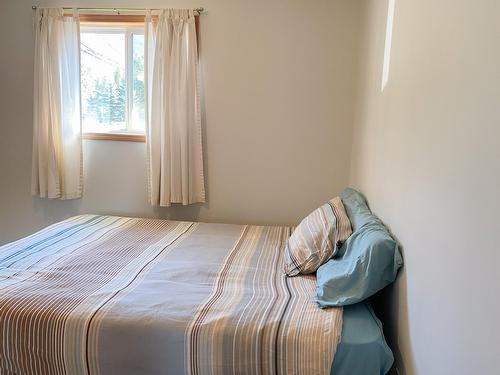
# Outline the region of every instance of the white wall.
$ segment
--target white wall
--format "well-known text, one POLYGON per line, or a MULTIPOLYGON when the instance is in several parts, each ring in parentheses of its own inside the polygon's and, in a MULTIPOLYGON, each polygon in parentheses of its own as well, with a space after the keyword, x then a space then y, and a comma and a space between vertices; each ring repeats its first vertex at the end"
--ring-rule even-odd
POLYGON ((492 0, 426 0, 412 1, 396 0, 396 7, 389 82, 382 94, 380 89, 387 9, 387 0, 366 0, 361 83, 355 124, 351 183, 365 193, 373 209, 391 228, 403 245, 405 260, 404 273, 390 293, 389 312, 386 324, 392 340, 400 348, 396 351, 400 373, 415 374, 494 374, 499 372, 498 361, 500 354, 500 306, 498 295, 500 254, 498 242, 500 199, 500 21, 500 2, 492 0))
POLYGON ((85 198, 79 201, 56 202, 34 199, 30 195, 33 64, 33 35, 31 2, 15 0, 1 0, 0 7, 2 18, 0 25, 0 86, 0 243, 12 240, 50 223, 75 214, 90 212, 163 217, 212 221, 285 224, 297 222, 301 217, 340 191, 348 182, 355 68, 359 10, 361 1, 319 0, 312 3, 304 0, 244 1, 223 0, 169 1, 118 0, 114 1, 39 1, 44 6, 110 6, 191 7, 204 6, 209 13, 201 18, 201 61, 205 87, 204 124, 206 172, 208 203, 204 205, 157 210, 148 206, 146 199, 144 144, 91 141, 84 141, 85 198))

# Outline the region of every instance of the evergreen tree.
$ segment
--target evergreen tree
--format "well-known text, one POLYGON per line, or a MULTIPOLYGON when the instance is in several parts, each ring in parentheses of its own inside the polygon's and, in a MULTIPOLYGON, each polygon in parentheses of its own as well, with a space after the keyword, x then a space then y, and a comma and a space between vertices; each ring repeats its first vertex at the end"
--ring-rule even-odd
POLYGON ((126 95, 125 90, 125 84, 124 80, 121 76, 119 69, 117 68, 114 74, 114 81, 112 87, 110 91, 110 101, 109 105, 110 111, 110 122, 115 123, 124 122, 125 120, 126 95))
POLYGON ((145 112, 145 107, 144 109, 145 101, 145 92, 144 81, 137 78, 144 75, 144 58, 138 54, 134 54, 133 62, 134 72, 134 80, 133 84, 134 90, 134 105, 140 118, 144 118, 145 112))
POLYGON ((102 123, 110 121, 110 105, 111 93, 112 89, 111 84, 107 82, 105 78, 102 80, 98 80, 98 79, 94 81, 94 87, 92 95, 88 98, 87 103, 88 107, 87 111, 97 122, 102 123))

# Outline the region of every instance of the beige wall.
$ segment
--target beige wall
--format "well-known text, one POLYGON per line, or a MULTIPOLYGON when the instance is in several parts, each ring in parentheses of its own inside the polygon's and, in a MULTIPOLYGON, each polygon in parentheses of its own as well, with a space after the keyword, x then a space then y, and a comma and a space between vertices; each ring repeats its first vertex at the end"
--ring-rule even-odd
POLYGON ((414 374, 498 374, 500 335, 498 291, 500 255, 498 242, 500 199, 500 51, 500 21, 500 2, 492 0, 426 0, 412 1, 396 0, 396 7, 389 83, 382 94, 380 89, 387 9, 387 0, 367 0, 364 21, 364 42, 360 93, 355 122, 351 183, 365 193, 373 209, 391 228, 404 246, 405 271, 390 295, 388 326, 393 343, 398 345, 399 368, 401 373, 414 374))
POLYGON ((208 203, 201 206, 156 210, 148 206, 146 200, 144 144, 85 141, 85 196, 83 200, 68 202, 51 202, 32 198, 29 193, 31 160, 33 36, 31 2, 15 0, 1 0, 0 7, 2 18, 0 25, 0 78, 0 243, 12 240, 50 223, 75 214, 88 212, 167 217, 211 221, 262 223, 295 223, 304 215, 340 191, 348 182, 355 64, 360 1, 328 0, 309 2, 303 0, 247 1, 220 0, 166 1, 121 0, 113 1, 40 1, 42 5, 189 7, 204 6, 209 13, 201 19, 201 54, 205 99, 204 109, 205 115, 204 128, 208 203))

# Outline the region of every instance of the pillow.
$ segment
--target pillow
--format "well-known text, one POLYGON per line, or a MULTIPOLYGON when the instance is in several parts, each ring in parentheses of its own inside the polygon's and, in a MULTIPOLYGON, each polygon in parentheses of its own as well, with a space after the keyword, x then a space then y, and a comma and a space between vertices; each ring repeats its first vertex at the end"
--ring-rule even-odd
POLYGON ((355 190, 351 188, 346 188, 341 194, 341 199, 344 205, 347 214, 351 223, 352 228, 353 232, 357 230, 367 223, 378 219, 371 211, 368 206, 366 200, 362 194, 355 190))
POLYGON ((294 276, 300 273, 305 274, 315 272, 319 266, 320 266, 334 255, 338 249, 341 243, 347 239, 351 233, 351 226, 340 197, 336 197, 314 211, 305 218, 294 231, 288 240, 285 249, 284 267, 285 273, 289 276, 294 276))
POLYGON ((341 195, 346 210, 352 225, 353 233, 346 241, 338 253, 337 258, 332 259, 318 269, 317 274, 317 303, 321 307, 349 305, 357 303, 371 296, 395 280, 397 273, 403 262, 397 243, 391 236, 383 224, 369 209, 363 196, 358 192, 352 189, 346 189, 341 195))

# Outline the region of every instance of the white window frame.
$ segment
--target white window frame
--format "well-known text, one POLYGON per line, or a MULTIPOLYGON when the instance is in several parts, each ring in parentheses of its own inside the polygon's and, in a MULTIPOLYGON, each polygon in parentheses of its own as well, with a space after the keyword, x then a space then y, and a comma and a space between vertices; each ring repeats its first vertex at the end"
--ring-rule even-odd
POLYGON ((80 30, 80 34, 89 33, 100 33, 121 34, 125 34, 125 74, 126 96, 125 124, 126 129, 122 131, 102 132, 83 132, 84 139, 103 140, 113 140, 136 141, 142 142, 145 141, 145 131, 140 132, 133 128, 130 119, 132 118, 133 102, 133 35, 144 35, 144 28, 137 24, 127 25, 110 23, 99 25, 81 25, 80 30))

